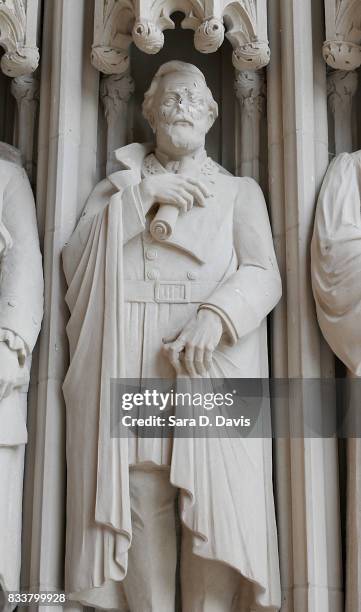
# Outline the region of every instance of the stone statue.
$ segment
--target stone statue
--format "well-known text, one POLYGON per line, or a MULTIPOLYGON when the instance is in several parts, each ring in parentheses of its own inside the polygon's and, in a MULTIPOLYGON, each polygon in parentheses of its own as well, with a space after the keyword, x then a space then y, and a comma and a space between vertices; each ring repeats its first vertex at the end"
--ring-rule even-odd
POLYGON ((317 206, 311 252, 312 285, 319 325, 326 340, 336 355, 347 367, 347 384, 344 388, 342 408, 342 425, 344 429, 342 435, 347 438, 347 444, 346 563, 346 610, 351 611, 359 607, 359 589, 361 574, 360 565, 361 551, 359 534, 361 527, 360 464, 360 388, 361 366, 361 157, 361 151, 352 154, 342 153, 331 163, 325 178, 317 206))
POLYGON ((66 588, 71 598, 89 606, 135 612, 171 612, 175 610, 177 551, 174 504, 179 491, 179 514, 182 526, 180 570, 183 612, 277 609, 281 606, 277 542, 272 485, 271 439, 205 439, 165 438, 111 439, 109 431, 109 378, 241 377, 268 377, 266 317, 280 299, 281 286, 265 202, 259 186, 250 178, 235 178, 208 157, 205 148, 205 137, 219 111, 201 71, 189 64, 172 60, 159 69, 144 100, 143 111, 155 134, 156 145, 131 144, 115 152, 120 168, 97 185, 90 196, 74 234, 63 252, 64 268, 68 284, 67 301, 71 314, 68 328, 71 362, 64 385, 67 414, 68 504, 67 513, 66 588))
POLYGON ((33 194, 25 170, 21 167, 20 155, 16 148, 0 142, 0 424, 0 586, 3 591, 15 591, 19 589, 21 555, 22 500, 24 453, 27 437, 26 420, 27 388, 29 380, 30 357, 39 333, 43 312, 43 288, 42 265, 37 229, 33 194))
POLYGON ((360 215, 361 199, 360 191, 361 171, 361 150, 354 154, 342 153, 331 164, 324 181, 317 207, 312 245, 312 282, 319 323, 324 336, 332 349, 354 375, 361 376, 361 301, 360 279, 361 259, 361 219, 360 215))

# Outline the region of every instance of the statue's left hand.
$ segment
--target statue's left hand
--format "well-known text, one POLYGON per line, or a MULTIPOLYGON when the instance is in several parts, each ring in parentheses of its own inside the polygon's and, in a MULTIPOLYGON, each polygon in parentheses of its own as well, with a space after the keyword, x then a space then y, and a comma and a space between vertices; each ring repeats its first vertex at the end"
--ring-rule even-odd
POLYGON ((177 338, 172 340, 164 339, 163 341, 165 345, 164 349, 170 361, 178 374, 182 373, 184 366, 188 374, 192 377, 206 376, 211 367, 213 352, 219 343, 223 333, 223 326, 221 317, 216 313, 211 310, 205 308, 199 310, 196 316, 191 319, 185 326, 177 338))
POLYGON ((0 342, 0 401, 9 395, 14 389, 27 384, 29 380, 29 373, 27 367, 19 364, 18 356, 17 352, 9 348, 9 346, 4 342, 0 342))

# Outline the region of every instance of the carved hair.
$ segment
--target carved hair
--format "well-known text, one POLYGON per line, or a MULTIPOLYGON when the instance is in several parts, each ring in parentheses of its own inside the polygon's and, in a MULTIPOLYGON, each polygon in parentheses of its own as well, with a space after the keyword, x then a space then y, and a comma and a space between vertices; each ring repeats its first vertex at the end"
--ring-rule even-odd
POLYGON ((211 91, 208 87, 204 75, 197 67, 192 64, 180 61, 169 61, 160 67, 153 78, 149 89, 145 94, 142 108, 143 110, 143 115, 154 131, 155 127, 155 123, 154 104, 157 91, 163 77, 170 74, 177 73, 184 73, 194 75, 204 83, 210 114, 211 112, 211 121, 210 128, 218 116, 218 104, 214 99, 211 91))

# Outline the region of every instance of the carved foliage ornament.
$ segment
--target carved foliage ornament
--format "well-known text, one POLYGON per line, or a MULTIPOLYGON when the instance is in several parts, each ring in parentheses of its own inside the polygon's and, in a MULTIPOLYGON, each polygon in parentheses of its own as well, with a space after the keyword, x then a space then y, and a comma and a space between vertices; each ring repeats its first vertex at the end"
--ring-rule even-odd
POLYGON ((326 33, 327 39, 323 47, 323 54, 326 61, 332 68, 343 70, 356 70, 361 64, 361 0, 325 0, 326 22, 326 33))
POLYGON ((265 106, 265 79, 263 71, 236 71, 235 88, 236 96, 241 106, 250 118, 258 113, 263 113, 265 106))
POLYGON ((105 115, 109 123, 112 123, 116 118, 121 109, 121 105, 128 102, 134 90, 134 80, 128 75, 119 75, 115 74, 104 77, 101 79, 100 94, 105 110, 105 115))
POLYGON ((185 15, 181 24, 182 28, 194 30, 194 43, 197 50, 203 53, 214 53, 222 44, 226 35, 233 47, 233 64, 239 70, 256 70, 268 64, 270 55, 267 37, 267 0, 96 0, 95 13, 94 42, 92 52, 92 63, 97 69, 106 74, 122 74, 129 68, 129 45, 133 41, 139 49, 148 54, 158 53, 164 45, 164 29, 174 29, 175 24, 171 17, 174 12, 179 11, 185 15))
POLYGON ((358 76, 356 71, 344 71, 338 70, 329 73, 327 80, 327 87, 328 101, 330 109, 334 114, 337 108, 345 109, 351 107, 353 98, 357 91, 358 83, 358 76))
POLYGON ((30 74, 36 70, 39 62, 39 53, 36 43, 36 37, 37 19, 39 0, 0 0, 0 46, 4 48, 5 52, 1 60, 1 67, 3 72, 10 77, 24 76, 30 74))

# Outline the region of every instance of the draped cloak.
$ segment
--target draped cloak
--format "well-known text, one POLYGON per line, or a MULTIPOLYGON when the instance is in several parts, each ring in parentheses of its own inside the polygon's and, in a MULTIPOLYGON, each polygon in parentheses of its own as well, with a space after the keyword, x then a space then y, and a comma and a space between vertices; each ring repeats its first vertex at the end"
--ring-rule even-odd
POLYGON ((346 365, 353 374, 361 377, 361 297, 360 282, 361 258, 361 151, 353 154, 342 153, 330 165, 321 190, 317 207, 312 245, 312 283, 319 324, 326 339, 334 352, 346 365))
MULTIPOLYGON (((127 187, 139 183, 141 165, 150 149, 142 144, 121 149, 117 156, 124 169, 116 173, 116 179, 109 177, 116 190, 105 205, 99 206, 102 196, 102 182, 98 186, 84 214, 92 217, 82 231, 82 221, 64 253, 64 267, 68 283, 67 301, 71 314, 67 330, 69 339, 71 363, 64 384, 64 393, 67 409, 67 453, 68 475, 66 576, 66 589, 73 598, 87 605, 128 611, 120 583, 127 573, 127 558, 132 536, 129 478, 128 439, 110 439, 110 378, 125 377, 125 349, 123 259, 124 219, 122 212, 123 195, 127 187)), ((280 607, 280 590, 277 539, 272 486, 271 439, 195 439, 174 437, 170 476, 172 484, 180 489, 180 518, 193 534, 193 552, 201 557, 216 560, 235 568, 240 574, 240 590, 245 593, 244 603, 240 600, 239 612, 248 611, 250 603, 273 612, 280 607)), ((273 272, 269 272, 267 266, 258 268, 261 281, 257 282, 257 265, 249 273, 257 290, 269 296, 269 311, 279 298, 279 278, 273 250, 271 246, 266 248, 268 264, 272 262, 273 272)), ((244 342, 260 348, 264 360, 254 367, 248 362, 249 376, 267 376, 267 357, 265 320, 244 342)), ((223 368, 223 374, 231 377, 234 373, 223 368)), ((259 254, 262 250, 260 243, 255 245, 259 254)))

